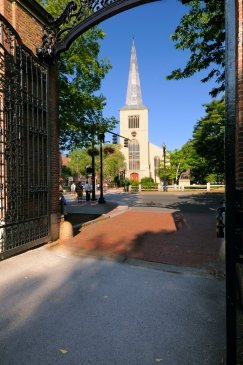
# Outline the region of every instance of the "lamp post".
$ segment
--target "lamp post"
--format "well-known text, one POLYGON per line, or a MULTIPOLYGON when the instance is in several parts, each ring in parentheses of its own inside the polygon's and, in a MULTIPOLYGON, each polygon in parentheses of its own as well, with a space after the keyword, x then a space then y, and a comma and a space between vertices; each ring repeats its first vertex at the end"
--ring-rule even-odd
POLYGON ((100 196, 98 200, 99 205, 100 204, 104 204, 106 202, 103 195, 103 159, 102 146, 102 142, 103 140, 101 135, 99 136, 100 138, 100 196))
POLYGON ((91 200, 94 201, 96 200, 95 191, 95 162, 94 149, 94 145, 92 145, 92 196, 91 200))
POLYGON ((163 189, 165 191, 167 191, 166 180, 166 146, 164 142, 162 146, 163 150, 163 154, 164 166, 164 174, 163 189))
POLYGON ((159 156, 155 156, 154 159, 154 172, 155 184, 156 182, 156 176, 158 176, 158 171, 160 163, 160 159, 159 156))

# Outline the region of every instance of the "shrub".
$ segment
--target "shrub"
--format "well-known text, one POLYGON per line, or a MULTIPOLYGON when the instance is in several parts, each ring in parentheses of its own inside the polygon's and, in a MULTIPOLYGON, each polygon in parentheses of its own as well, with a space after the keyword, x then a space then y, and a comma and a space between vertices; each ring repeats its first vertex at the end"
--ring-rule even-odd
POLYGON ((149 177, 145 177, 141 179, 141 184, 143 185, 149 183, 153 183, 154 182, 153 178, 149 177))

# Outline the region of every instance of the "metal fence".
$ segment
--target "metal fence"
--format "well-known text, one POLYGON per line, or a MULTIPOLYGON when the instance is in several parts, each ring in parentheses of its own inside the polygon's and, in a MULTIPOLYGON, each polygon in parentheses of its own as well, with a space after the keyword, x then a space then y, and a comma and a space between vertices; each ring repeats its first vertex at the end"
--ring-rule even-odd
POLYGON ((48 71, 22 43, 18 35, 9 23, 0 14, 0 258, 4 258, 17 252, 46 241, 49 234, 49 169, 48 165, 49 149, 48 112, 47 107, 47 91, 48 71))

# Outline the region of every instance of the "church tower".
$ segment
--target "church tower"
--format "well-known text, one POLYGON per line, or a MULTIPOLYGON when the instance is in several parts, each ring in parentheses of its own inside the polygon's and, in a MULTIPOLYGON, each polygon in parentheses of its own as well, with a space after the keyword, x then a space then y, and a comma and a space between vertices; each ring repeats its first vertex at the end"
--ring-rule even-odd
POLYGON ((151 169, 150 163, 149 152, 148 127, 148 108, 143 104, 137 58, 135 44, 133 39, 132 44, 129 73, 125 106, 120 109, 120 135, 129 139, 128 147, 123 147, 123 139, 121 138, 120 142, 122 146, 121 150, 125 157, 126 164, 125 173, 126 178, 136 181, 140 181, 144 177, 152 177, 150 169, 151 169))

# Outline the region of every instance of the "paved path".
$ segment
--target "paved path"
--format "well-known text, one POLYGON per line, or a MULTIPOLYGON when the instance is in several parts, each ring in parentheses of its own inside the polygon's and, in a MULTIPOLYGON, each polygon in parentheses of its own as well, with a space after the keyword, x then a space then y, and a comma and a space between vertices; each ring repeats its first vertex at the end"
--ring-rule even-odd
POLYGON ((0 332, 0 353, 2 365, 152 365, 160 364, 169 365, 222 365, 225 354, 225 287, 224 282, 195 269, 190 270, 166 265, 152 266, 138 266, 139 261, 122 263, 118 263, 113 260, 100 260, 70 255, 59 246, 49 249, 45 246, 8 259, 0 263, 0 295, 1 299, 0 332))
MULTIPOLYGON (((216 218, 215 207, 216 203, 207 198, 206 204, 202 197, 197 197, 197 201, 191 201, 191 195, 186 196, 183 202, 180 195, 179 201, 183 208, 178 210, 175 198, 171 204, 171 198, 166 205, 164 201, 161 203, 155 199, 150 202, 148 197, 148 203, 140 195, 124 195, 120 196, 119 205, 111 200, 107 200, 107 204, 98 204, 94 202, 78 204, 74 201, 69 202, 68 209, 73 212, 103 213, 102 218, 109 218, 93 225, 84 226, 75 237, 62 242, 64 248, 76 255, 89 254, 114 256, 118 255, 124 258, 135 258, 147 261, 167 264, 201 268, 207 270, 213 274, 222 275, 224 271, 224 265, 221 259, 223 240, 216 237, 216 218), (124 204, 130 196, 130 207, 124 204)), ((107 199, 114 199, 114 195, 109 195, 107 199)))

